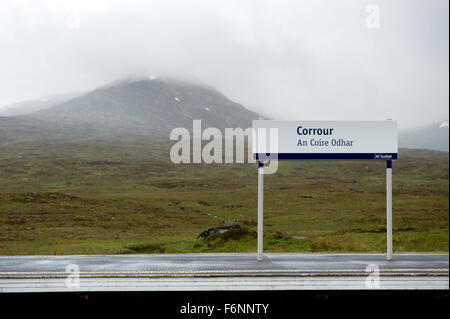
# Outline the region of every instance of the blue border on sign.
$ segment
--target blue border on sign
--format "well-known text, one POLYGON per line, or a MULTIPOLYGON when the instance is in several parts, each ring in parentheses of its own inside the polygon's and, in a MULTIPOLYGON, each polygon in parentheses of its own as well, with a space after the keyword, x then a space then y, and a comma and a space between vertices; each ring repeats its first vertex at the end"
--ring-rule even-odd
POLYGON ((398 153, 282 153, 274 154, 254 153, 252 157, 256 160, 262 159, 263 160, 273 159, 286 160, 294 160, 298 159, 305 160, 383 160, 387 161, 392 160, 398 160, 398 153))

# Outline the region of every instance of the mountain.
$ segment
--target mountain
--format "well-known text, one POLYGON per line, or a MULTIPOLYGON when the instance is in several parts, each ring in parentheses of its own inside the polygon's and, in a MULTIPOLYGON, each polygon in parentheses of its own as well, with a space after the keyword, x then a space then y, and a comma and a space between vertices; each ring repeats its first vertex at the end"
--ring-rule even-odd
POLYGON ((83 139, 87 138, 128 139, 147 138, 156 139, 168 139, 171 130, 176 127, 191 128, 193 119, 201 119, 203 127, 216 127, 222 129, 226 127, 251 127, 253 120, 261 117, 257 114, 248 110, 241 105, 232 101, 213 88, 191 83, 168 79, 125 81, 102 87, 49 108, 28 115, 9 117, 0 117, 0 141, 33 140, 37 138, 52 139, 83 139))
POLYGON ((416 129, 417 130, 404 131, 399 133, 399 146, 401 147, 413 149, 424 149, 445 151, 449 151, 449 125, 447 121, 441 123, 443 124, 436 123, 432 125, 416 129))
MULTIPOLYGON (((202 127, 215 127, 221 129, 228 127, 251 127, 252 120, 261 118, 259 115, 230 100, 215 89, 207 86, 170 79, 158 79, 148 80, 128 79, 115 82, 81 95, 66 95, 56 96, 40 101, 28 101, 5 109, 0 113, 0 142, 68 140, 101 139, 115 140, 119 139, 126 140, 152 139, 167 140, 172 129, 176 127, 192 128, 192 120, 198 119, 202 120, 202 127), (6 114, 16 116, 1 117, 6 114)), ((411 131, 399 132, 399 146, 406 148, 438 150, 449 151, 449 132, 448 121, 444 124, 436 124, 411 131)))
POLYGON ((4 106, 0 109, 0 116, 11 116, 26 115, 34 113, 38 111, 47 109, 59 104, 63 103, 75 97, 80 94, 62 94, 60 95, 53 95, 44 97, 40 99, 34 100, 30 100, 12 104, 4 106))

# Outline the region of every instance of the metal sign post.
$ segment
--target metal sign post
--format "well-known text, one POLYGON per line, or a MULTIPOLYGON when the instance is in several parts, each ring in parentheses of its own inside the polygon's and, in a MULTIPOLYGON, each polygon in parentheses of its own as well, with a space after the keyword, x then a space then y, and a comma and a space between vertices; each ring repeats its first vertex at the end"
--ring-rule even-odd
POLYGON ((264 198, 263 200, 264 192, 264 165, 262 161, 258 161, 258 227, 257 250, 257 260, 263 260, 263 210, 264 198))
POLYGON ((393 249, 392 242, 392 161, 387 161, 386 172, 386 199, 387 227, 386 232, 387 230, 387 260, 392 260, 393 249))

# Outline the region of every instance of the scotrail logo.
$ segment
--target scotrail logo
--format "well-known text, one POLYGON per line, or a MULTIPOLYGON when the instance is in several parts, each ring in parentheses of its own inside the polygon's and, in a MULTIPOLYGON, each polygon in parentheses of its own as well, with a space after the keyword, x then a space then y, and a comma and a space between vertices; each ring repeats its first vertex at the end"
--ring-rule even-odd
POLYGON ((375 159, 386 160, 391 160, 393 156, 390 154, 375 154, 375 159))

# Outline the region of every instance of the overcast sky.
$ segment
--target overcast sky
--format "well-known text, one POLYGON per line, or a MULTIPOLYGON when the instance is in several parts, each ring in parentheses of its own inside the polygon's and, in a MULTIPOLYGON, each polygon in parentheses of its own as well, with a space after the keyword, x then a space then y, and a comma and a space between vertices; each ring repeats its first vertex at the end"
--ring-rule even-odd
POLYGON ((449 2, 445 0, 388 0, 384 1, 340 0, 315 1, 253 0, 149 0, 145 1, 69 0, 0 0, 0 105, 61 93, 85 91, 121 78, 136 75, 192 78, 215 87, 230 98, 263 115, 276 119, 397 119, 401 128, 410 128, 448 119, 449 53, 449 2), (376 22, 376 10, 367 4, 377 4, 379 9, 379 29, 376 22))

